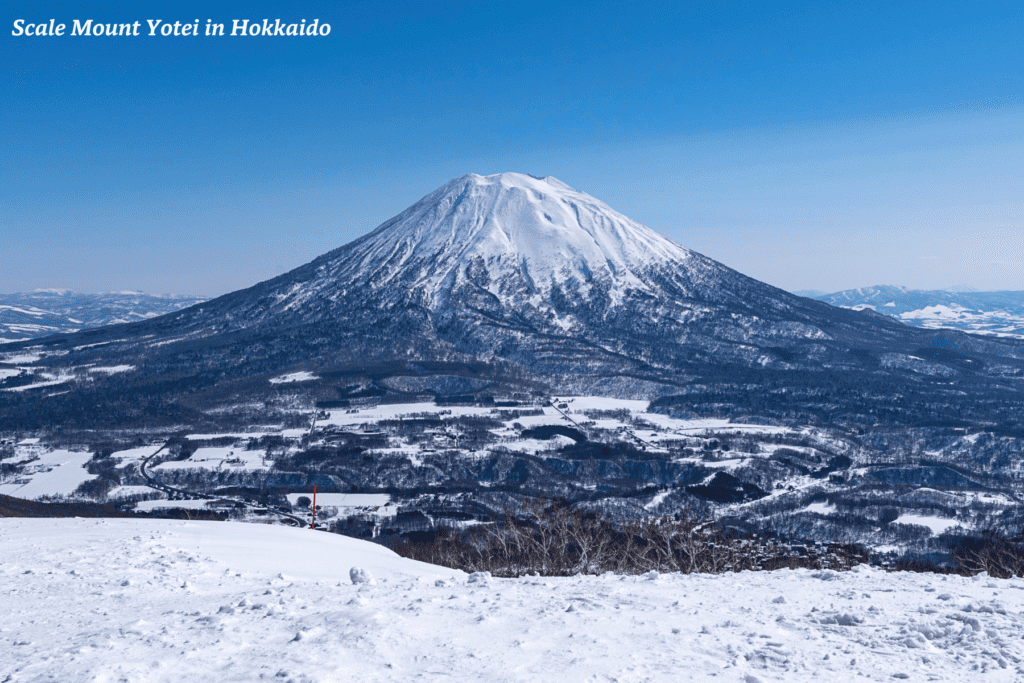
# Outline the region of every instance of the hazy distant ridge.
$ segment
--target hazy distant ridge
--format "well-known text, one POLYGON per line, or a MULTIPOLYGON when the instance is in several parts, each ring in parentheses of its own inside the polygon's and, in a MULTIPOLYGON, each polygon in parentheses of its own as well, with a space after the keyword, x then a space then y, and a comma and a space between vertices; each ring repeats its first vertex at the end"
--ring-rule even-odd
POLYGON ((138 292, 116 292, 88 294, 56 289, 47 289, 13 294, 0 294, 0 342, 25 340, 57 333, 63 333, 112 324, 135 322, 185 308, 205 300, 200 297, 170 294, 155 295, 138 292))
POLYGON ((799 295, 827 302, 832 305, 857 310, 871 309, 879 313, 894 317, 909 325, 931 329, 948 328, 991 335, 1024 338, 1024 291, 996 291, 988 292, 941 290, 915 290, 894 286, 874 286, 824 294, 811 291, 795 292, 799 295))

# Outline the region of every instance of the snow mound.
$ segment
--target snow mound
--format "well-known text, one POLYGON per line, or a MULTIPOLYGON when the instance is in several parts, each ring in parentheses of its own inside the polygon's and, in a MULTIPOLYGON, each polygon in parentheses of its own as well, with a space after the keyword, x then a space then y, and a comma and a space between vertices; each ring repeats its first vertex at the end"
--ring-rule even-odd
POLYGON ((356 567, 352 567, 349 573, 351 582, 354 584, 376 585, 377 583, 371 573, 362 568, 356 567))

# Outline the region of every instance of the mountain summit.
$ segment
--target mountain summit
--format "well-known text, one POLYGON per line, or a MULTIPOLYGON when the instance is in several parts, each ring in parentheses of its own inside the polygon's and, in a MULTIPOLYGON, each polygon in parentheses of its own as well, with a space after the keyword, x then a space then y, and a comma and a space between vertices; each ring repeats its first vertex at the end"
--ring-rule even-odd
MULTIPOLYGON (((978 387, 1021 372, 1022 347, 1012 340, 985 341, 956 332, 912 329, 886 316, 837 308, 777 289, 676 244, 557 179, 504 173, 486 176, 471 174, 452 180, 368 234, 272 280, 151 320, 0 347, 0 353, 37 345, 44 353, 40 371, 63 378, 88 365, 126 368, 108 381, 123 405, 125 386, 187 396, 195 406, 278 389, 267 381, 284 372, 305 372, 301 389, 320 401, 344 392, 344 382, 384 392, 406 384, 388 378, 428 374, 473 376, 472 386, 519 384, 560 394, 570 390, 650 398, 675 394, 691 408, 704 404, 727 414, 743 402, 764 414, 795 401, 801 408, 785 407, 787 415, 839 402, 883 380, 899 411, 909 409, 898 390, 969 376, 978 387)), ((877 411, 875 400, 858 404, 857 411, 877 411)), ((94 377, 88 391, 102 391, 106 381, 94 377)), ((991 404, 1010 411, 1017 398, 991 404)), ((933 410, 924 398, 917 411, 933 410)))
POLYGON ((595 282, 620 295, 627 289, 651 290, 652 283, 645 281, 642 273, 653 263, 683 265, 691 253, 649 229, 620 214, 598 200, 551 177, 537 178, 512 172, 486 176, 470 174, 451 181, 349 248, 337 276, 373 279, 379 288, 394 285, 421 289, 434 298, 464 282, 476 282, 487 272, 486 289, 497 297, 523 293, 547 295, 554 287, 576 282, 584 295, 595 282))
MULTIPOLYGON (((249 328, 268 320, 293 325, 327 319, 350 322, 352 331, 392 326, 404 317, 403 330, 412 325, 428 337, 439 337, 458 350, 490 353, 495 345, 493 335, 472 344, 481 328, 503 328, 570 338, 573 344, 597 334, 621 346, 621 335, 650 334, 650 328, 692 323, 716 312, 710 305, 731 305, 742 311, 790 311, 808 306, 806 301, 744 276, 675 243, 555 178, 504 173, 486 176, 471 174, 452 180, 367 235, 283 276, 221 299, 178 319, 190 327, 214 325, 197 333, 249 328), (211 319, 209 312, 224 313, 211 319)), ((801 330, 810 337, 825 337, 821 331, 807 326, 801 330)))
POLYGON ((621 367, 678 369, 684 343, 688 360, 704 346, 723 359, 737 354, 765 365, 775 361, 747 343, 762 335, 824 340, 831 337, 812 320, 823 307, 754 280, 679 245, 554 178, 504 173, 486 176, 470 174, 451 181, 367 235, 285 275, 195 309, 173 320, 180 333, 182 326, 201 336, 272 325, 274 330, 330 326, 317 334, 343 335, 370 357, 379 357, 382 350, 406 355, 502 357, 539 372, 574 372, 601 367, 614 374, 621 367), (387 344, 362 342, 379 333, 386 334, 387 344), (785 323, 785 332, 771 325, 785 323))
MULTIPOLYGON (((396 307, 431 313, 432 323, 449 324, 468 313, 488 320, 527 321, 532 328, 558 333, 581 329, 587 323, 578 316, 605 318, 612 311, 622 309, 637 295, 647 300, 674 298, 680 291, 664 292, 667 283, 689 290, 711 263, 614 210, 602 202, 551 177, 538 178, 513 172, 486 176, 470 174, 451 181, 367 235, 270 284, 275 298, 266 301, 265 314, 275 316, 312 309, 323 310, 344 301, 344 310, 350 310, 355 300, 391 310, 396 307)), ((458 346, 465 338, 450 338, 458 346)))

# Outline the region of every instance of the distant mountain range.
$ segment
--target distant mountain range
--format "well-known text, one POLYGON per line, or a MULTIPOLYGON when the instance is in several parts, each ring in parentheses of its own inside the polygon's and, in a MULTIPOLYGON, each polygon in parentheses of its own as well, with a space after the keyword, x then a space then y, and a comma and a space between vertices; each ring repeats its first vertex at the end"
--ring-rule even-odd
POLYGON ((366 235, 272 280, 148 320, 0 346, 0 419, 22 427, 118 420, 137 425, 154 419, 176 424, 214 419, 230 406, 257 405, 287 393, 297 405, 343 401, 357 395, 408 397, 457 393, 483 396, 591 394, 653 400, 652 409, 672 414, 863 424, 1014 424, 1024 412, 1024 341, 1010 338, 981 339, 955 331, 912 328, 871 310, 848 310, 779 290, 677 244, 557 179, 507 173, 485 176, 471 174, 453 180, 366 235))
POLYGON ((94 294, 85 294, 64 290, 49 289, 23 293, 0 294, 0 343, 26 340, 57 333, 65 333, 112 324, 135 322, 182 309, 205 300, 199 297, 164 294, 155 295, 138 292, 114 292, 94 294))
POLYGON ((1024 291, 1007 291, 981 292, 962 286, 945 290, 914 290, 893 286, 877 286, 842 291, 830 294, 813 291, 798 292, 799 295, 827 302, 832 305, 857 310, 869 309, 895 318, 906 324, 929 329, 947 328, 995 336, 1024 338, 1024 291))

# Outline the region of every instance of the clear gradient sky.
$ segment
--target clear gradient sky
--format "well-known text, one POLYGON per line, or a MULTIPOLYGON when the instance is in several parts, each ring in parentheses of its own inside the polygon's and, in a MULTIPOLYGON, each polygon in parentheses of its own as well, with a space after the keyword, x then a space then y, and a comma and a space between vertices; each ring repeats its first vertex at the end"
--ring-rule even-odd
POLYGON ((512 171, 555 176, 680 243, 777 287, 831 291, 881 283, 931 289, 966 283, 981 289, 1024 289, 1024 2, 557 2, 389 2, 264 3, 1 4, 0 12, 0 293, 58 287, 87 292, 121 290, 218 295, 289 270, 369 231, 454 176, 512 171), (73 19, 111 22, 182 21, 283 20, 319 19, 333 28, 327 37, 12 37, 13 21, 43 22, 53 18, 71 27, 73 19))

